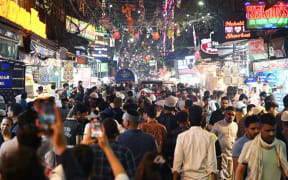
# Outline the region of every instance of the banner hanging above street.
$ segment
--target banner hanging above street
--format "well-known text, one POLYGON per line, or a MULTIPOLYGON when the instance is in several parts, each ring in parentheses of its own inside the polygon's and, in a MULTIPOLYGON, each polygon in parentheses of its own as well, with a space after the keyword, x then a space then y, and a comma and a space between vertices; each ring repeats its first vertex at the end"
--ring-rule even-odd
POLYGON ((78 35, 79 36, 92 41, 98 41, 98 37, 102 37, 102 40, 104 36, 107 35, 107 31, 105 31, 98 29, 94 26, 85 22, 69 16, 67 16, 66 19, 66 30, 71 33, 75 33, 79 32, 78 35))

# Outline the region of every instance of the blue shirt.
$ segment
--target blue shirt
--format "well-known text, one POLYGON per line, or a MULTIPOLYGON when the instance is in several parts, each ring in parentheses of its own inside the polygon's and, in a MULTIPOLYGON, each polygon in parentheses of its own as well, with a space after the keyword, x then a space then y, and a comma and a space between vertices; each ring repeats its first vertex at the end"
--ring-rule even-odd
POLYGON ((232 157, 235 158, 239 158, 240 155, 244 145, 246 142, 250 141, 246 135, 246 134, 243 136, 234 143, 232 147, 232 157))
POLYGON ((119 136, 118 141, 119 144, 129 148, 132 152, 135 158, 136 166, 137 167, 145 153, 148 152, 157 152, 157 147, 155 142, 155 138, 151 135, 140 130, 128 129, 130 130, 127 130, 119 136))

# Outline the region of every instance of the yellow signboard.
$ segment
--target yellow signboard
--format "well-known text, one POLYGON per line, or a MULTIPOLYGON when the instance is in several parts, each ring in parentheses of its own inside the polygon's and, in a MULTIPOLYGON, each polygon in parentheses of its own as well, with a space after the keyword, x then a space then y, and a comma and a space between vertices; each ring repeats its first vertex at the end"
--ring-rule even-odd
POLYGON ((74 33, 80 31, 78 35, 79 36, 87 39, 93 41, 95 41, 97 36, 102 36, 103 38, 106 34, 107 36, 107 31, 101 31, 98 29, 93 25, 83 21, 77 19, 69 16, 67 16, 66 19, 66 30, 71 33, 74 33), (79 26, 79 31, 78 29, 79 26))
POLYGON ((25 10, 26 9, 20 7, 18 4, 13 1, 9 0, 0 0, 0 16, 5 18, 21 26, 26 30, 30 30, 36 34, 44 38, 47 38, 46 33, 46 24, 40 21, 39 16, 38 18, 38 13, 35 9, 31 8, 31 14, 25 10))

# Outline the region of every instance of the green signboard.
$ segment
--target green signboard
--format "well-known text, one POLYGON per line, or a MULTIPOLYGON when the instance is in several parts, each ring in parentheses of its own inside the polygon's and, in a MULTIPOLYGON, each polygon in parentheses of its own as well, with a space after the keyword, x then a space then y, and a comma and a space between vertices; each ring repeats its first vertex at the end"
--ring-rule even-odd
POLYGON ((102 73, 107 72, 108 72, 108 63, 101 63, 101 64, 100 72, 104 72, 102 73))

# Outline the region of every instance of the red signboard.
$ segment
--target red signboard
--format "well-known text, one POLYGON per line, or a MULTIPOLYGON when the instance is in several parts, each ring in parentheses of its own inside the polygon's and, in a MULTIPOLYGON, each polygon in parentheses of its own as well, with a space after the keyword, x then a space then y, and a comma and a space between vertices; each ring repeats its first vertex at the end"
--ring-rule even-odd
POLYGON ((269 9, 265 10, 265 4, 264 2, 260 2, 257 4, 252 4, 248 2, 244 4, 246 5, 247 28, 250 29, 267 29, 284 28, 288 28, 288 4, 283 2, 279 2, 271 7, 269 9))
POLYGON ((249 54, 251 55, 263 53, 265 52, 264 45, 264 40, 262 39, 257 39, 253 40, 250 40, 249 43, 249 54))
POLYGON ((211 41, 211 39, 202 39, 201 42, 201 49, 204 53, 211 54, 218 54, 218 49, 213 46, 216 46, 220 44, 217 42, 211 41))
POLYGON ((288 5, 282 2, 278 4, 277 4, 265 11, 265 3, 253 5, 247 5, 246 8, 247 15, 247 19, 257 19, 282 18, 287 18, 288 16, 288 5))

